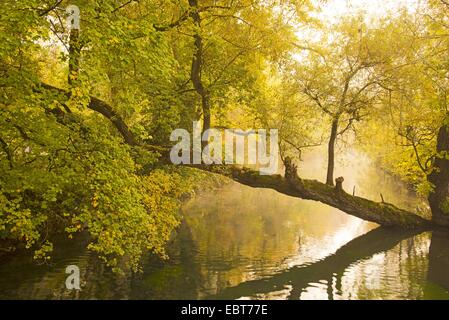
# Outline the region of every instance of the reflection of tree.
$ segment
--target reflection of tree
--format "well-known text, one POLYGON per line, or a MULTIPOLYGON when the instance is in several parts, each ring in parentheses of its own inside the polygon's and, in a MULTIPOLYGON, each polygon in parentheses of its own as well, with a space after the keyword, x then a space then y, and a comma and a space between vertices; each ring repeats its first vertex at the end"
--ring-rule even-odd
POLYGON ((211 294, 244 281, 253 276, 252 270, 259 270, 263 272, 276 268, 279 263, 298 250, 298 242, 301 226, 306 225, 311 226, 305 219, 309 217, 307 209, 299 205, 296 199, 291 199, 273 192, 256 190, 236 184, 231 188, 224 189, 218 194, 209 193, 198 197, 193 201, 184 206, 185 218, 191 230, 193 241, 200 254, 198 259, 202 269, 203 277, 206 281, 207 294, 211 294), (250 261, 251 269, 247 268, 250 261))
POLYGON ((195 258, 197 251, 196 244, 192 236, 191 226, 183 220, 177 235, 172 241, 167 249, 167 253, 170 258, 166 261, 150 255, 144 267, 144 273, 136 276, 132 284, 132 299, 198 299, 200 286, 205 280, 201 272, 201 267, 197 262, 195 258))
POLYGON ((340 299, 356 299, 360 300, 387 299, 418 299, 422 298, 423 290, 426 281, 428 266, 428 251, 431 238, 431 232, 425 232, 402 241, 396 246, 390 250, 377 254, 370 258, 357 262, 345 270, 343 280, 343 290, 332 292, 340 299))
POLYGON ((77 235, 74 241, 69 241, 61 235, 55 236, 52 242, 56 244, 51 263, 47 265, 38 265, 25 254, 20 254, 14 257, 6 264, 1 267, 6 269, 0 270, 2 276, 2 283, 0 283, 0 299, 92 299, 110 299, 127 298, 129 293, 129 282, 127 277, 116 276, 97 256, 86 249, 89 240, 85 233, 77 235), (71 264, 79 266, 82 291, 67 290, 65 286, 66 277, 65 268, 71 264), (3 272, 7 272, 7 276, 3 277, 3 272))
POLYGON ((429 265, 427 279, 427 284, 424 290, 424 299, 428 298, 435 299, 440 297, 448 299, 449 283, 449 235, 446 230, 437 230, 432 233, 431 244, 429 250, 429 265))
MULTIPOLYGON (((340 278, 346 268, 350 265, 356 262, 370 257, 378 253, 386 251, 391 249, 403 240, 416 235, 417 230, 400 230, 393 228, 383 228, 381 227, 374 230, 349 242, 338 250, 332 255, 320 261, 307 265, 295 267, 268 278, 244 282, 237 286, 225 289, 219 295, 209 298, 216 299, 235 299, 244 296, 251 296, 258 293, 267 293, 280 290, 287 285, 292 287, 289 298, 292 299, 297 299, 303 290, 312 282, 332 279, 335 273, 340 278)), ((339 285, 337 282, 337 290, 339 285)))

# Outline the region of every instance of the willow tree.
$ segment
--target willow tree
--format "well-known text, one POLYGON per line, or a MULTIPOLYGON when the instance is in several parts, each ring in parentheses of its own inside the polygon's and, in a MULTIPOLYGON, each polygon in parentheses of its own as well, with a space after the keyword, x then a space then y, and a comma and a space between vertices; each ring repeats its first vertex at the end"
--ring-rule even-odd
POLYGON ((355 130, 355 124, 364 120, 369 116, 371 110, 376 103, 379 92, 382 88, 378 85, 384 75, 377 72, 380 67, 388 62, 388 58, 380 46, 381 35, 382 31, 368 30, 366 25, 361 18, 356 17, 343 20, 336 25, 329 26, 323 33, 317 52, 311 51, 298 61, 298 66, 296 70, 296 76, 299 89, 309 100, 314 107, 321 111, 326 120, 330 121, 330 127, 328 139, 328 160, 326 181, 327 185, 334 185, 335 150, 337 140, 351 130, 355 130))

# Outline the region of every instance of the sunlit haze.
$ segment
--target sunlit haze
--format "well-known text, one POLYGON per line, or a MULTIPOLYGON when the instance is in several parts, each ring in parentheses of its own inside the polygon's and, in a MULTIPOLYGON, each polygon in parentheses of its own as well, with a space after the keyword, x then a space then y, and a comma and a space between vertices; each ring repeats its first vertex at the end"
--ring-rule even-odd
POLYGON ((329 0, 328 2, 322 5, 322 11, 317 16, 321 19, 332 22, 336 19, 349 15, 361 12, 365 13, 369 16, 376 17, 381 17, 387 14, 396 12, 401 9, 405 8, 411 12, 415 11, 423 2, 419 0, 392 0, 388 1, 382 0, 329 0))

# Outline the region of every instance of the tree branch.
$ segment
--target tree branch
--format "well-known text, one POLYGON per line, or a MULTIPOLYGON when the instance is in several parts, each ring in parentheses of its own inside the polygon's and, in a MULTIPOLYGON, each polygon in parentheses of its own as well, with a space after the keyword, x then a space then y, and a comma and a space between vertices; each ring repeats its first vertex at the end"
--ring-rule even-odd
POLYGON ((13 157, 10 149, 9 148, 8 144, 0 137, 0 144, 7 157, 10 169, 13 169, 14 165, 13 164, 13 157))
POLYGON ((428 228, 432 226, 431 222, 411 212, 398 208, 392 204, 375 202, 367 199, 347 194, 346 192, 337 190, 333 187, 314 180, 305 180, 298 178, 296 166, 292 164, 290 159, 286 158, 285 163, 285 176, 278 175, 262 176, 259 172, 244 168, 240 168, 231 166, 189 165, 198 169, 223 175, 228 177, 240 183, 251 187, 273 189, 283 194, 307 200, 311 200, 320 202, 341 210, 346 213, 367 221, 373 222, 385 226, 394 226, 411 229, 418 228, 428 228))

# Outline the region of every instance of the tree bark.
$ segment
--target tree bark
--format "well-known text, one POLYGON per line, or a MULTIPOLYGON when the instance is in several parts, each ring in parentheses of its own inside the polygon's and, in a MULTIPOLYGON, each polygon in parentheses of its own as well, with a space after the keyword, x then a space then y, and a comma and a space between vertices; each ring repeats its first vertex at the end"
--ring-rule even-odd
POLYGON ((69 39, 69 63, 68 82, 71 87, 75 84, 79 77, 80 62, 81 48, 79 36, 79 29, 71 29, 69 39))
POLYGON ((446 158, 449 156, 449 125, 445 124, 440 128, 437 139, 437 155, 433 164, 433 170, 428 176, 428 181, 433 184, 434 189, 429 195, 428 199, 432 214, 432 219, 436 224, 448 227, 449 225, 449 159, 446 158))
POLYGON ((195 50, 192 61, 191 72, 191 79, 195 90, 201 98, 202 109, 203 113, 203 126, 202 131, 203 133, 210 128, 211 124, 210 101, 210 96, 208 91, 205 87, 201 78, 203 62, 203 41, 202 37, 200 33, 201 27, 201 19, 200 15, 198 11, 198 0, 189 0, 189 4, 192 9, 191 16, 197 29, 194 38, 195 50))
POLYGON ((396 226, 408 229, 426 229, 432 226, 431 221, 425 219, 411 212, 398 208, 392 204, 386 203, 380 203, 352 195, 328 185, 314 180, 303 180, 298 177, 296 166, 287 158, 284 163, 286 168, 285 176, 278 175, 262 176, 259 172, 244 168, 240 168, 231 166, 210 166, 204 165, 192 167, 226 176, 242 184, 252 187, 273 189, 283 194, 307 200, 317 201, 328 205, 354 216, 364 220, 376 223, 383 226, 396 226))
MULTIPOLYGON (((114 110, 110 105, 103 101, 99 99, 94 97, 90 97, 90 102, 87 107, 92 110, 97 112, 101 114, 105 117, 111 122, 121 135, 126 143, 129 145, 134 146, 138 144, 137 140, 134 135, 124 121, 114 110)), ((69 99, 70 93, 67 91, 44 83, 40 83, 40 87, 45 89, 54 91, 62 94, 69 99)), ((38 87, 35 91, 39 91, 38 87)))
POLYGON ((334 181, 333 177, 334 173, 335 151, 335 146, 336 140, 338 133, 338 122, 339 122, 338 118, 336 118, 332 120, 331 133, 328 144, 328 160, 327 175, 326 184, 330 186, 334 186, 334 181))
POLYGON ((338 191, 344 192, 343 186, 344 178, 345 177, 340 177, 335 180, 336 182, 335 190, 336 189, 338 191))

